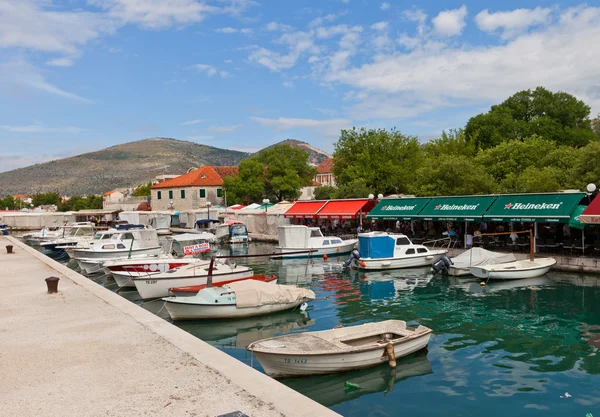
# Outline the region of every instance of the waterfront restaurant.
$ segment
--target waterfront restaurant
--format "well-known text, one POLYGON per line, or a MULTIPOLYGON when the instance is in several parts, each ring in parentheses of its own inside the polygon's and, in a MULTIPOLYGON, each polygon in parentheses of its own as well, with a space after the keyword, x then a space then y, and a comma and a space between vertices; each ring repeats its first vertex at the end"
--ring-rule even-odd
POLYGON ((373 208, 377 204, 377 200, 371 199, 346 199, 344 200, 310 201, 297 201, 284 215, 285 218, 294 219, 301 219, 302 224, 309 224, 321 226, 325 224, 333 232, 332 224, 336 224, 340 229, 342 224, 347 226, 353 223, 362 224, 367 215, 373 208))
MULTIPOLYGON (((556 248, 563 239, 568 242, 567 248, 584 250, 585 246, 584 222, 579 222, 580 213, 585 214, 585 205, 589 202, 584 192, 562 192, 556 193, 493 195, 438 197, 426 198, 407 198, 381 199, 375 207, 367 216, 368 219, 379 220, 411 221, 411 231, 415 232, 415 221, 438 222, 465 223, 462 232, 465 246, 467 246, 469 223, 474 223, 477 228, 486 223, 510 223, 509 227, 500 230, 510 231, 532 227, 535 238, 534 249, 545 247, 544 237, 550 242, 547 248, 556 248), (564 239, 562 225, 567 224, 572 228, 582 229, 581 238, 564 239), (542 225, 543 231, 538 231, 538 225, 542 225)), ((441 238, 440 233, 436 231, 435 235, 427 233, 429 238, 441 238)), ((597 219, 600 223, 600 200, 597 205, 598 214, 597 219)), ((493 229, 488 227, 486 232, 493 232, 493 229)), ((424 227, 416 227, 422 232, 424 227)), ((430 225, 428 232, 434 231, 430 225)), ((501 239, 504 243, 507 239, 501 239)))

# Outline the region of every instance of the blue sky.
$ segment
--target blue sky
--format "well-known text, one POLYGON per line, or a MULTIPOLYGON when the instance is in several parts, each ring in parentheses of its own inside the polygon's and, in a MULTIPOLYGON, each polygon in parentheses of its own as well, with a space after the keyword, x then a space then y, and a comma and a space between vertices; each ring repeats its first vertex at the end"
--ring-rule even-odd
POLYGON ((592 106, 592 116, 600 111, 600 8, 591 3, 536 1, 404 2, 360 0, 283 1, 263 0, 0 0, 0 171, 156 136, 171 137, 224 148, 253 151, 286 138, 295 138, 331 152, 340 129, 355 126, 393 128, 426 140, 435 137, 444 129, 463 127, 468 118, 522 89, 540 86, 572 93, 592 106))

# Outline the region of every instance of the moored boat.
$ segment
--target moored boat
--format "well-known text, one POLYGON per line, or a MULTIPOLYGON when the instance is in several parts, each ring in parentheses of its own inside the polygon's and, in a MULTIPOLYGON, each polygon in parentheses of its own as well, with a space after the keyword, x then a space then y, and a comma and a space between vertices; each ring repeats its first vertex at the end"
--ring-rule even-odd
POLYGON ((353 268, 364 270, 379 270, 409 268, 413 268, 432 265, 440 260, 447 252, 447 250, 431 250, 425 246, 412 243, 406 235, 381 232, 370 232, 359 234, 358 245, 358 251, 352 252, 352 257, 350 263, 353 268))
POLYGON ((547 273, 556 262, 555 258, 537 258, 533 260, 523 260, 499 264, 468 267, 471 273, 478 278, 487 279, 512 280, 538 277, 547 273))
MULTIPOLYGON (((271 276, 268 276, 264 274, 259 274, 248 277, 237 279, 218 282, 212 285, 216 287, 227 285, 236 282, 247 280, 253 280, 268 283, 277 284, 277 278, 275 275, 271 276)), ((176 287, 169 289, 169 293, 175 296, 192 296, 197 294, 201 290, 207 287, 207 283, 202 285, 196 285, 180 287, 176 287)))
POLYGON ((214 286, 202 289, 196 295, 189 297, 172 297, 162 298, 165 303, 165 307, 173 320, 210 319, 223 319, 248 317, 268 314, 295 308, 307 301, 315 299, 315 294, 311 290, 288 285, 278 285, 260 281, 247 279, 249 280, 241 280, 219 287, 214 286))
POLYGON ((454 276, 467 276, 471 274, 469 267, 485 266, 517 261, 513 253, 502 253, 494 252, 478 247, 474 247, 457 256, 452 258, 452 263, 448 269, 448 274, 454 276))
POLYGON ((278 227, 278 246, 274 249, 278 254, 272 257, 277 258, 321 257, 324 255, 339 255, 351 252, 357 243, 357 239, 342 240, 341 238, 333 236, 324 236, 318 227, 309 227, 301 225, 285 225, 278 227), (300 255, 296 252, 308 251, 300 255))
POLYGON ((283 377, 333 373, 349 370, 372 367, 389 360, 387 348, 390 343, 393 347, 395 358, 403 357, 426 347, 433 330, 421 325, 416 328, 407 326, 404 320, 388 320, 383 322, 369 323, 355 326, 335 328, 330 330, 294 334, 264 339, 250 344, 247 349, 254 354, 268 375, 278 378, 283 377))

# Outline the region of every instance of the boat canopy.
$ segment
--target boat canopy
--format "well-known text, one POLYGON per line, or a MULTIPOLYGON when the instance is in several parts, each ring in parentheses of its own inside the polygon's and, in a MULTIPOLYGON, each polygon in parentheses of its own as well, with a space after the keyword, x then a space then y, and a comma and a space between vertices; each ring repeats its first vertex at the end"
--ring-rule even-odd
POLYGON ((317 213, 328 203, 325 201, 297 201, 284 215, 285 218, 316 218, 317 213))
POLYGON ((144 229, 145 227, 144 225, 138 224, 120 224, 116 226, 116 230, 127 230, 140 229, 144 229))
POLYGON ((375 259, 386 258, 390 258, 394 257, 394 252, 396 241, 395 237, 385 234, 376 233, 370 232, 372 233, 358 234, 358 241, 359 253, 361 258, 370 258, 375 259))
POLYGON ((510 254, 494 252, 478 247, 473 248, 468 250, 457 256, 452 258, 453 268, 467 268, 471 266, 476 266, 498 264, 502 263, 513 262, 517 260, 514 254, 510 254))
POLYGON ((481 221, 484 213, 492 204, 497 197, 495 196, 455 196, 453 197, 446 197, 432 198, 418 215, 418 219, 436 221, 481 221))
POLYGON ((431 199, 432 198, 399 198, 397 199, 386 199, 380 200, 376 206, 368 213, 367 218, 369 219, 382 220, 412 220, 418 218, 418 215, 431 199))
POLYGON ((317 218, 322 219, 356 219, 360 214, 365 215, 376 205, 376 200, 362 199, 355 200, 333 200, 326 203, 317 214, 317 218))
POLYGON ((215 219, 201 219, 196 221, 196 225, 202 225, 212 223, 220 223, 219 220, 215 219))
POLYGON ((202 233, 187 233, 176 235, 170 236, 169 238, 175 241, 180 242, 194 241, 199 240, 214 241, 215 236, 211 233, 204 232, 202 233))
POLYGON ((580 216, 581 223, 588 224, 600 224, 600 198, 596 197, 586 209, 580 216))
POLYGON ((549 193, 545 194, 520 194, 499 196, 492 206, 488 209, 484 217, 486 221, 507 222, 520 222, 567 223, 576 207, 579 203, 585 194, 583 193, 549 193))

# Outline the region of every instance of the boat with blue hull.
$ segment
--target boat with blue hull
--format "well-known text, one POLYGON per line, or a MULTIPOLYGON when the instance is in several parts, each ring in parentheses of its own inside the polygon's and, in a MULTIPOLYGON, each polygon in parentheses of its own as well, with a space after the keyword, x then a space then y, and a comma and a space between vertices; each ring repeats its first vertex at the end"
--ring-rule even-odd
POLYGON ((413 243, 406 235, 381 232, 367 232, 358 235, 358 251, 353 251, 350 263, 353 268, 364 270, 380 270, 421 267, 431 265, 437 262, 447 254, 447 250, 442 249, 436 250, 432 250, 423 245, 413 243))

